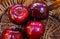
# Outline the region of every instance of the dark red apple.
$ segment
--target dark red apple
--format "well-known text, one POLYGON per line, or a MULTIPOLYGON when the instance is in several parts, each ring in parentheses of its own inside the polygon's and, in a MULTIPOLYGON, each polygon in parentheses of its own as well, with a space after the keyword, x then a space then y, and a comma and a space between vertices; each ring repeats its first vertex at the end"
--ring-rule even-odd
POLYGON ((30 8, 32 12, 31 11, 31 16, 35 18, 40 18, 41 19, 42 18, 43 19, 47 17, 48 17, 49 11, 48 6, 43 2, 37 2, 32 4, 28 7, 30 8))
POLYGON ((2 39, 23 39, 23 36, 21 31, 17 30, 15 30, 7 29, 3 31, 2 35, 2 39))
POLYGON ((25 22, 29 15, 28 10, 27 8, 21 5, 17 4, 18 5, 15 5, 9 8, 8 15, 11 21, 16 24, 20 24, 24 22, 25 22))
POLYGON ((26 34, 28 38, 29 39, 40 39, 40 36, 42 36, 44 32, 44 26, 42 22, 34 21, 29 21, 26 26, 25 29, 26 34))

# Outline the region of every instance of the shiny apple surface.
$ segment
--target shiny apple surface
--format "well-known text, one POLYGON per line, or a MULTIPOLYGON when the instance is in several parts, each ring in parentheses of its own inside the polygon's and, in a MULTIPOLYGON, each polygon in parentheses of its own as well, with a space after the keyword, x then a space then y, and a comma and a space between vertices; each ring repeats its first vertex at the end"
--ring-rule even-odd
POLYGON ((40 36, 42 36, 44 32, 44 26, 42 22, 34 21, 29 21, 26 26, 25 29, 25 31, 27 35, 28 39, 40 39, 40 36))
POLYGON ((11 21, 12 22, 16 24, 20 24, 24 22, 25 22, 29 15, 28 10, 28 9, 21 5, 17 4, 18 5, 15 5, 9 8, 8 15, 8 16, 11 21))
POLYGON ((43 19, 48 17, 49 11, 48 6, 43 2, 37 2, 32 4, 28 7, 30 8, 32 12, 31 11, 31 16, 35 18, 42 18, 43 19))
POLYGON ((23 35, 21 31, 17 31, 9 29, 7 29, 3 31, 2 35, 2 39, 23 39, 23 35))

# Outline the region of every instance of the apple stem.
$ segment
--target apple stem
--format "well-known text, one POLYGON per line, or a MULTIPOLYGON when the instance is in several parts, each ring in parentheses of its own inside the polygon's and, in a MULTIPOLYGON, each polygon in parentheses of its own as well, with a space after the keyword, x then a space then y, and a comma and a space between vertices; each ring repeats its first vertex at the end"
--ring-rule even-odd
POLYGON ((19 11, 18 9, 18 14, 22 13, 22 12, 21 8, 19 11))

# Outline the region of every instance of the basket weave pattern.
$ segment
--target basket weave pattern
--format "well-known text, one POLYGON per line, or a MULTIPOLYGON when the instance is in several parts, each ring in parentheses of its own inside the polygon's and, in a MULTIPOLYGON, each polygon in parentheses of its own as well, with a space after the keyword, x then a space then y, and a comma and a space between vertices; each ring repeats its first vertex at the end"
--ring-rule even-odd
MULTIPOLYGON (((6 12, 6 9, 7 9, 13 5, 15 4, 21 4, 27 7, 29 4, 34 3, 34 2, 41 1, 41 0, 30 0, 30 1, 29 0, 2 0, 0 4, 0 39, 1 39, 1 35, 3 31, 4 30, 10 27, 13 27, 13 26, 21 26, 21 25, 16 25, 10 22, 9 18, 8 19, 7 12, 6 12)), ((56 19, 54 17, 49 16, 47 19, 44 20, 41 20, 45 24, 45 31, 42 37, 40 37, 40 39, 60 39, 60 30, 59 30, 60 29, 60 22, 56 19)), ((43 0, 42 1, 43 1, 43 0)), ((50 12, 51 13, 51 12, 50 12)))

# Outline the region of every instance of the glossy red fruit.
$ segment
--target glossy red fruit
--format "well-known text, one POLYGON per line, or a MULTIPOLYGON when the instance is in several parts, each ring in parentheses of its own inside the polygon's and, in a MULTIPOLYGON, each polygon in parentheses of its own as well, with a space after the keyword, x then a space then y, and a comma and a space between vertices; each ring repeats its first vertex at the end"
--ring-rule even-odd
POLYGON ((8 15, 11 21, 16 24, 20 24, 24 22, 25 22, 29 15, 27 8, 26 8, 23 6, 18 4, 16 5, 15 5, 9 8, 9 10, 8 15))
POLYGON ((35 18, 42 18, 43 19, 47 17, 49 13, 49 10, 47 5, 43 2, 38 2, 34 3, 29 6, 31 10, 32 11, 31 16, 35 18))
POLYGON ((7 29, 3 31, 2 35, 2 39, 23 39, 23 37, 22 32, 18 30, 17 31, 15 30, 7 29))
POLYGON ((25 31, 27 35, 28 39, 40 39, 40 36, 42 36, 44 32, 44 26, 42 22, 34 21, 29 21, 26 26, 25 29, 25 31))

